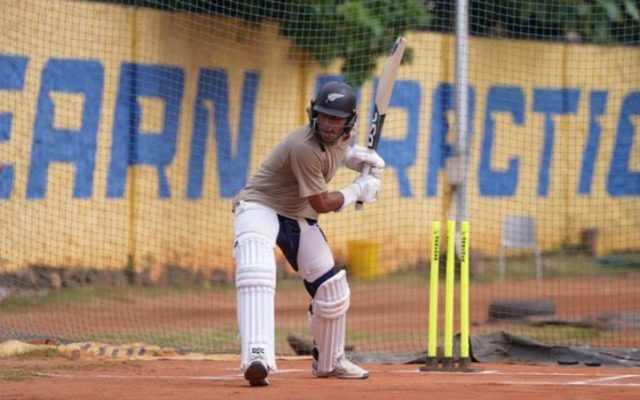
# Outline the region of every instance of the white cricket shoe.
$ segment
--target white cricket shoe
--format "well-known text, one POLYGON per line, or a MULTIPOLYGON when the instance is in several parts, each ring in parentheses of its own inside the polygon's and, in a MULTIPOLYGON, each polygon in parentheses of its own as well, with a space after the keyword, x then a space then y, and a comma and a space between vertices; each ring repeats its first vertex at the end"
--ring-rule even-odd
POLYGON ((265 363, 260 360, 255 360, 248 366, 244 373, 244 376, 251 386, 265 386, 269 385, 268 376, 269 370, 265 363))
POLYGON ((312 362, 312 372, 314 376, 319 378, 336 377, 342 379, 367 379, 369 376, 369 372, 349 360, 344 355, 334 361, 334 369, 329 372, 324 372, 318 371, 318 362, 314 359, 312 362))

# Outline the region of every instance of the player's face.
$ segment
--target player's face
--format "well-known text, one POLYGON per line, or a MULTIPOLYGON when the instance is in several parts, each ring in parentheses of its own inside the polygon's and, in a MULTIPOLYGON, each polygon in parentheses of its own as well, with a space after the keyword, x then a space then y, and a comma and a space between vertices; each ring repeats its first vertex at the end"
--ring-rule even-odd
POLYGON ((348 119, 329 115, 325 114, 319 113, 317 117, 317 128, 323 142, 327 144, 331 144, 335 142, 340 138, 344 131, 344 129, 348 122, 348 119))

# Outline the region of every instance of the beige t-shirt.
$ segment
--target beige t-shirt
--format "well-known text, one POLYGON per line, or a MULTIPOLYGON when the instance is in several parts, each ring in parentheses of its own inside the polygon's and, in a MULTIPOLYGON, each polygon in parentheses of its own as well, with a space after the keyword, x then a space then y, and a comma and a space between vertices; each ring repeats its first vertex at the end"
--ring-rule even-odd
POLYGON ((273 209, 279 214, 292 218, 303 218, 318 219, 318 213, 311 207, 306 198, 327 191, 327 183, 331 180, 342 163, 350 140, 342 140, 330 146, 324 146, 324 152, 307 124, 298 128, 289 134, 276 146, 244 188, 234 198, 234 206, 241 200, 260 203, 273 209))

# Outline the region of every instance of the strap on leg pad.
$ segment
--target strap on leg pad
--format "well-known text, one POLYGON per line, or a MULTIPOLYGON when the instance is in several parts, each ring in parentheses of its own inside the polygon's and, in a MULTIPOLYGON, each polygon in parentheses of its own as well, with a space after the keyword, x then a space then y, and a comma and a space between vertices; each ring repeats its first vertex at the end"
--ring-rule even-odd
POLYGON ((275 288, 276 284, 276 268, 274 254, 274 245, 269 242, 266 238, 259 234, 252 233, 244 234, 239 237, 234 251, 234 255, 236 262, 236 288, 251 287, 266 287, 275 288))
POLYGON ((275 317, 274 302, 276 282, 276 269, 273 251, 273 245, 260 234, 244 234, 239 237, 234 253, 236 261, 237 316, 242 352, 241 367, 243 371, 254 359, 262 359, 271 369, 275 369, 275 328, 274 323, 275 317))
POLYGON ((318 370, 322 372, 329 372, 333 370, 333 361, 344 354, 346 323, 346 314, 350 304, 350 292, 344 269, 321 285, 312 301, 312 311, 311 326, 318 355, 318 370))

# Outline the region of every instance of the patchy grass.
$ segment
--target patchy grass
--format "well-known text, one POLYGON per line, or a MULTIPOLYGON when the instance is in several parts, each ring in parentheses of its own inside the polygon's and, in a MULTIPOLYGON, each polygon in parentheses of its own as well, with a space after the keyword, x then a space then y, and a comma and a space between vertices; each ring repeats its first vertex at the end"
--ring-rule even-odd
POLYGON ((65 304, 89 304, 89 303, 107 299, 111 301, 127 301, 134 295, 134 291, 126 291, 121 288, 103 287, 86 287, 82 288, 70 288, 62 290, 52 291, 47 291, 25 294, 15 294, 6 299, 0 305, 0 309, 4 312, 20 312, 35 308, 65 304))
POLYGON ((0 368, 0 381, 21 381, 26 380, 31 378, 35 375, 35 371, 20 369, 14 369, 0 368))
MULTIPOLYGON (((78 287, 55 291, 9 296, 0 306, 0 323, 7 321, 7 326, 16 330, 17 337, 28 337, 33 326, 38 326, 36 333, 50 333, 75 342, 90 341, 118 344, 139 342, 172 349, 221 353, 238 351, 237 331, 232 313, 234 309, 234 288, 232 282, 218 285, 168 286, 153 287, 131 286, 78 287), (105 318, 114 318, 113 326, 83 322, 82 330, 74 326, 55 325, 57 330, 51 332, 36 322, 31 326, 28 318, 52 312, 69 305, 85 307, 90 311, 106 309, 105 318), (192 330, 181 314, 174 325, 152 325, 155 311, 162 312, 165 308, 170 312, 190 311, 191 304, 198 308, 212 309, 211 315, 193 312, 198 323, 192 330), (152 309, 149 321, 144 320, 133 330, 129 324, 126 331, 118 331, 116 318, 129 318, 128 309, 139 307, 144 311, 152 309), (208 324, 209 318, 215 318, 219 305, 224 307, 224 322, 208 324)), ((603 260, 578 252, 557 251, 543 254, 545 285, 550 279, 552 284, 567 282, 559 295, 572 296, 571 279, 575 277, 616 277, 620 279, 640 277, 640 269, 632 266, 640 257, 640 253, 628 253, 612 256, 603 260)), ((390 293, 389 301, 402 305, 406 302, 403 291, 409 289, 423 296, 405 306, 411 310, 419 300, 421 307, 428 301, 429 278, 429 266, 423 265, 389 273, 372 280, 348 278, 354 292, 364 288, 367 295, 390 293)), ((308 297, 301 279, 296 276, 281 276, 278 281, 277 295, 282 299, 287 296, 295 297, 295 302, 287 303, 286 316, 276 321, 276 348, 279 353, 290 350, 285 338, 292 330, 311 338, 304 316, 308 297)), ((610 334, 587 328, 554 325, 546 327, 514 326, 513 333, 523 332, 525 336, 547 343, 607 343, 633 333, 619 330, 610 334)), ((414 325, 401 332, 375 332, 372 320, 366 320, 359 326, 350 322, 347 341, 368 348, 384 347, 388 343, 427 343, 425 336, 427 311, 425 307, 417 318, 424 319, 424 328, 416 332, 414 325)), ((531 252, 509 252, 507 264, 509 283, 535 278, 535 260, 531 252)), ((487 257, 481 260, 483 268, 470 269, 475 272, 471 282, 481 288, 499 282, 497 259, 487 257)), ((479 299, 471 298, 472 306, 477 299, 485 308, 490 296, 511 296, 515 298, 536 296, 533 286, 530 292, 520 293, 505 285, 479 299)), ((472 327, 473 335, 497 327, 493 323, 472 327)), ((611 309, 625 300, 611 297, 611 309)), ((73 322, 74 315, 64 314, 63 318, 73 322)), ((376 309, 368 309, 364 312, 376 313, 376 309)), ((366 303, 367 297, 362 297, 357 299, 366 303)), ((602 289, 594 283, 594 291, 602 289)), ((441 267, 441 282, 445 278, 441 267)))
MULTIPOLYGON (((597 258, 582 252, 573 252, 560 251, 542 253, 543 277, 548 278, 568 278, 580 276, 610 276, 622 274, 640 274, 640 268, 635 267, 640 259, 640 254, 634 253, 625 254, 624 256, 614 257, 597 258), (612 266, 607 265, 603 260, 611 260, 612 266)), ((509 251, 505 261, 506 267, 506 274, 510 278, 534 279, 536 271, 535 257, 531 251, 509 251)), ((483 273, 472 277, 477 282, 490 282, 499 278, 498 258, 487 258, 482 261, 484 266, 483 273)))
POLYGON ((61 356, 58 349, 54 347, 49 347, 45 348, 41 348, 30 350, 26 352, 17 354, 12 357, 19 360, 26 360, 48 358, 53 358, 61 356))
POLYGON ((531 327, 527 327, 527 333, 530 338, 546 343, 564 343, 575 342, 588 343, 602 338, 602 332, 596 328, 592 328, 569 326, 555 326, 531 327))
POLYGON ((180 287, 176 286, 158 287, 127 287, 93 286, 74 288, 70 288, 54 291, 45 291, 33 293, 11 295, 0 304, 0 311, 16 313, 44 307, 69 304, 78 305, 88 305, 105 301, 125 303, 133 301, 140 298, 149 299, 170 297, 185 294, 196 294, 222 290, 231 292, 235 290, 231 285, 221 285, 209 288, 201 286, 193 287, 180 287))
POLYGON ((99 342, 119 344, 140 343, 147 345, 169 348, 187 351, 199 351, 210 348, 212 343, 216 349, 221 348, 229 343, 233 343, 237 341, 237 330, 230 328, 223 328, 214 330, 203 330, 173 331, 169 332, 165 331, 116 332, 97 332, 94 334, 75 337, 70 340, 74 342, 98 341, 99 342))
MULTIPOLYGON (((14 313, 50 306, 70 304, 79 305, 88 305, 106 301, 126 303, 141 298, 165 298, 187 294, 201 294, 211 292, 231 293, 235 291, 233 283, 226 283, 217 285, 162 286, 152 287, 136 287, 91 286, 24 294, 14 294, 3 301, 0 305, 0 311, 14 313)), ((640 253, 630 253, 619 256, 599 259, 580 252, 547 252, 542 255, 544 278, 565 278, 588 275, 640 274, 640 268, 632 268, 640 259, 640 253)), ((428 277, 429 267, 425 265, 420 267, 414 267, 398 270, 372 280, 352 279, 352 283, 359 286, 392 285, 412 287, 428 285, 428 277)), ((511 278, 520 278, 527 279, 535 277, 535 258, 531 252, 519 251, 511 251, 506 261, 507 275, 511 278)), ((474 282, 489 282, 498 278, 498 261, 494 258, 486 258, 481 261, 483 265, 482 272, 476 273, 472 277, 474 282)), ((278 281, 278 293, 297 292, 305 293, 302 280, 296 277, 281 277, 278 281)), ((441 262, 441 277, 444 277, 444 262, 441 262)))
MULTIPOLYGON (((117 344, 142 343, 146 345, 174 349, 187 352, 191 351, 208 353, 212 347, 216 348, 216 353, 236 353, 240 350, 237 338, 237 330, 233 328, 223 328, 215 330, 206 330, 175 332, 150 331, 138 332, 104 332, 73 338, 73 342, 96 341, 100 342, 117 344)), ((390 341, 401 341, 414 337, 419 337, 420 333, 412 332, 382 333, 376 333, 348 330, 346 341, 353 344, 372 344, 390 341)), ((276 328, 276 347, 280 349, 288 349, 287 336, 294 332, 298 335, 310 340, 312 336, 308 326, 300 329, 276 328)))

